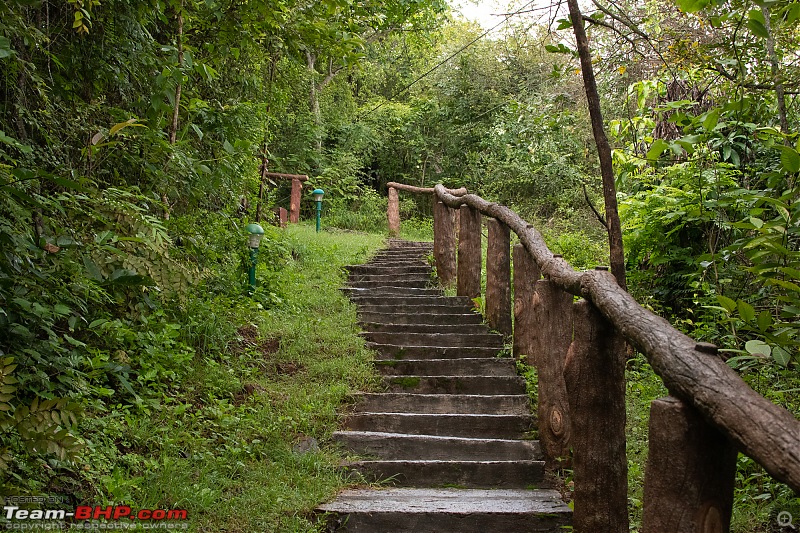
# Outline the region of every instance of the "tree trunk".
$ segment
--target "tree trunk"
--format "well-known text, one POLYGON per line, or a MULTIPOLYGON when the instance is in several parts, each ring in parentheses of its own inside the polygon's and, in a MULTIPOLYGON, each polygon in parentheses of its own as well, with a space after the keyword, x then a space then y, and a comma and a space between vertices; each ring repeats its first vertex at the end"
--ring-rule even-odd
MULTIPOLYGON (((175 97, 173 114, 169 132, 169 141, 170 145, 176 144, 179 121, 180 104, 182 87, 182 82, 178 82, 175 91, 175 97)), ((183 28, 184 24, 183 13, 184 4, 182 0, 179 10, 177 12, 177 37, 176 41, 178 52, 178 67, 182 72, 184 60, 183 41, 183 28)), ((162 192, 162 200, 165 206, 164 219, 170 220, 170 207, 169 198, 166 192, 162 192)), ((169 158, 171 161, 172 153, 169 158)))
POLYGON ((310 107, 314 122, 315 130, 314 134, 315 138, 315 148, 319 155, 322 151, 322 122, 321 111, 319 101, 319 92, 316 80, 316 70, 315 66, 317 57, 310 52, 307 52, 307 64, 309 72, 311 76, 310 85, 310 107))
MULTIPOLYGON (((761 11, 765 20, 765 27, 768 33, 767 44, 769 59, 771 66, 771 73, 776 92, 779 121, 782 133, 788 134, 789 130, 785 98, 785 89, 783 84, 780 79, 778 58, 775 49, 775 42, 771 27, 770 14, 770 9, 765 5, 761 5, 761 11)), ((784 142, 789 146, 790 144, 788 137, 784 142)))
MULTIPOLYGON (((174 108, 169 138, 169 142, 173 145, 176 143, 179 120, 180 103, 181 97, 182 83, 180 82, 176 85, 174 108)), ((183 38, 183 27, 184 23, 183 14, 183 2, 181 2, 181 7, 177 14, 177 25, 178 23, 177 34, 178 66, 182 72, 184 61, 183 38)))
POLYGON ((610 146, 606 137, 600 105, 600 101, 592 65, 591 54, 583 22, 583 17, 578 4, 578 0, 568 0, 568 4, 578 49, 588 106, 592 124, 593 134, 597 147, 601 170, 610 253, 611 270, 621 287, 626 290, 626 281, 624 255, 621 227, 617 204, 616 190, 610 146))

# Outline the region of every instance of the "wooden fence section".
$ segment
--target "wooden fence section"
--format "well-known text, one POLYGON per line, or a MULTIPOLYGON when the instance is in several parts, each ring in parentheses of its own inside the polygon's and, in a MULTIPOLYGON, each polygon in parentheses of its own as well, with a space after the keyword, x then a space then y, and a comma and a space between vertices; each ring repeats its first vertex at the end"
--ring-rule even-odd
POLYGON ((435 210, 435 249, 446 251, 436 257, 437 271, 456 272, 458 293, 475 297, 475 279, 479 293, 481 215, 489 218, 488 271, 486 302, 496 293, 495 328, 511 334, 507 318, 511 280, 508 275, 509 229, 521 240, 514 251, 514 355, 526 354, 539 370, 538 416, 542 446, 549 468, 572 463, 575 483, 574 528, 579 533, 627 533, 627 460, 625 454, 624 347, 626 341, 644 354, 673 396, 652 403, 649 440, 650 452, 646 470, 643 530, 647 533, 724 532, 729 530, 737 449, 761 464, 773 477, 800 493, 800 420, 754 391, 717 355, 715 346, 696 342, 638 304, 604 267, 580 273, 548 249, 540 233, 509 209, 462 190, 449 190, 438 184, 432 190, 390 183, 389 220, 392 233, 400 233, 397 190, 433 194, 441 206, 435 210), (458 236, 453 223, 456 211, 462 212, 458 236), (583 298, 573 304, 573 295, 583 298))

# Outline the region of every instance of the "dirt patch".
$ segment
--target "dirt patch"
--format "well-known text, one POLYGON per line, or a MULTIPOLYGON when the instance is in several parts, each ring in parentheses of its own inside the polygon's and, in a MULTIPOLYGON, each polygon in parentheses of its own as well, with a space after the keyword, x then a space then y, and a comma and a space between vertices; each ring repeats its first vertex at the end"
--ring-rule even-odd
POLYGON ((256 383, 246 383, 239 392, 235 393, 233 399, 234 405, 239 406, 243 404, 250 396, 257 392, 263 392, 267 389, 256 383))
POLYGON ((287 375, 291 376, 296 374, 304 369, 303 365, 297 362, 293 362, 283 362, 275 364, 275 372, 280 375, 287 375))

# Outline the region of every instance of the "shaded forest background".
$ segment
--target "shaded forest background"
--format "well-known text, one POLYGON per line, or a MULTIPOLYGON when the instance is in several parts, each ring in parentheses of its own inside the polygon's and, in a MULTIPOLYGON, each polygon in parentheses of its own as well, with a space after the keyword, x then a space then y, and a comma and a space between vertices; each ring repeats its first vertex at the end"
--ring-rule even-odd
MULTIPOLYGON (((254 312, 300 313, 288 308, 287 277, 304 246, 271 228, 262 244, 259 288, 252 300, 243 298, 243 272, 247 261, 242 228, 254 216, 262 170, 309 174, 311 186, 325 189, 325 225, 365 232, 385 231, 386 182, 463 187, 509 206, 543 228, 553 248, 581 269, 607 262, 600 177, 569 20, 556 6, 517 5, 498 30, 482 38, 483 29, 454 18, 441 0, 324 0, 7 0, 0 5, 0 460, 1 493, 61 491, 78 500, 131 501, 143 492, 145 472, 165 464, 130 436, 136 421, 166 409, 176 418, 193 411, 180 398, 197 393, 205 406, 225 411, 233 389, 222 380, 198 392, 187 389, 225 366, 254 312)), ((583 5, 608 130, 613 147, 630 289, 637 299, 696 338, 718 344, 755 390, 798 414, 800 350, 800 100, 800 3, 795 1, 665 0, 602 2, 583 5)), ((744 457, 740 462, 740 498, 773 515, 793 497, 744 457)), ((402 201, 403 224, 420 237, 430 233, 429 204, 409 196, 402 201)), ((288 186, 267 180, 264 207, 288 206, 288 186)), ((196 411, 223 428, 227 414, 196 411)), ((240 449, 243 458, 255 460, 259 453, 240 449)))

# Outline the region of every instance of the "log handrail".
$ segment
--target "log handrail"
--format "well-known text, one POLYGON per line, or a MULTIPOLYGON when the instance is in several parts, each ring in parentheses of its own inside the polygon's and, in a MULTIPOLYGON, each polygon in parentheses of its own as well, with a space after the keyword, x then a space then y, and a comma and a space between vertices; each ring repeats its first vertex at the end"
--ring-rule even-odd
POLYGON ((693 406, 746 454, 763 466, 770 475, 800 493, 800 422, 787 410, 775 404, 756 392, 707 345, 698 342, 676 329, 666 320, 640 306, 632 296, 620 287, 609 272, 598 270, 577 272, 564 260, 550 251, 540 233, 509 208, 486 200, 474 194, 453 195, 441 183, 433 188, 437 198, 452 209, 467 205, 506 224, 515 233, 541 270, 543 276, 563 290, 591 301, 626 340, 643 353, 671 393, 693 406))
POLYGON ((282 179, 286 179, 297 180, 304 182, 309 179, 308 175, 290 174, 285 173, 269 172, 265 172, 262 174, 267 177, 282 179))
MULTIPOLYGON (((425 194, 431 194, 435 193, 435 188, 423 188, 395 182, 387 182, 387 188, 393 188, 407 192, 425 194)), ((456 196, 467 194, 468 190, 464 187, 456 189, 444 189, 449 193, 456 196)))
POLYGON ((453 208, 468 205, 508 225, 518 236, 545 276, 565 291, 581 296, 592 302, 629 342, 644 354, 671 393, 688 402, 740 447, 742 451, 763 466, 774 478, 787 484, 795 491, 800 492, 800 422, 787 410, 771 402, 753 390, 721 359, 709 353, 707 348, 676 329, 667 321, 639 305, 632 296, 621 288, 609 272, 594 270, 579 273, 548 249, 540 233, 507 207, 487 201, 473 194, 453 196, 440 184, 434 188, 438 198, 447 206, 453 208))

